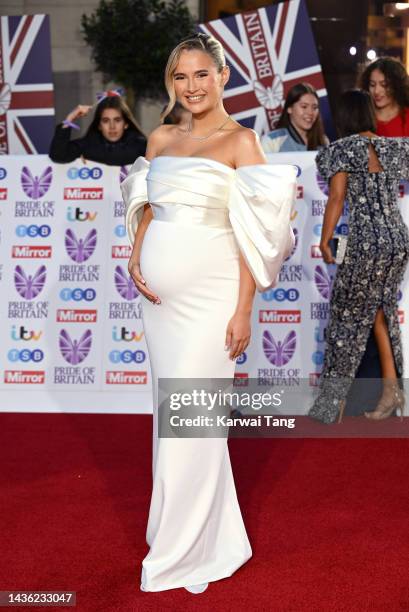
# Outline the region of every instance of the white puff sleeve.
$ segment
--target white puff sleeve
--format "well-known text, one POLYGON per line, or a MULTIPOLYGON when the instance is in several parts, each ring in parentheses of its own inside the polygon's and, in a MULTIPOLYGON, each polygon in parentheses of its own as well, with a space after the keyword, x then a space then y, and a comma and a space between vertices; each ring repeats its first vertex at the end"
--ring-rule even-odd
POLYGON ((133 245, 134 239, 138 224, 142 218, 144 205, 148 202, 146 178, 149 170, 150 164, 144 157, 139 157, 134 163, 131 168, 128 175, 121 184, 121 189, 124 202, 126 207, 125 224, 128 238, 131 245, 133 245))
POLYGON ((233 183, 230 195, 229 206, 229 216, 232 227, 241 252, 251 272, 259 290, 263 291, 276 284, 279 271, 284 260, 291 252, 294 245, 294 237, 290 224, 290 216, 296 193, 296 167, 289 165, 267 165, 242 166, 236 170, 236 179, 233 183))

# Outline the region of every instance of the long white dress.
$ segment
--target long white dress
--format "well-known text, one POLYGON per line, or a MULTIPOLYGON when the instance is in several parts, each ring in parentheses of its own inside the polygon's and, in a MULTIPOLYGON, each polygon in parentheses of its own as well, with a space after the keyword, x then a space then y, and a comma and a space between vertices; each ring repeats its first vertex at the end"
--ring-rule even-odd
POLYGON ((158 591, 218 580, 232 575, 252 554, 239 507, 225 438, 158 438, 158 378, 233 378, 235 365, 224 348, 226 328, 237 304, 239 285, 239 248, 243 254, 260 291, 273 285, 284 258, 293 248, 293 236, 289 222, 295 191, 295 167, 258 165, 232 169, 222 163, 204 158, 159 156, 150 162, 139 157, 121 187, 127 208, 126 224, 131 244, 144 206, 148 201, 153 211, 153 217, 144 236, 141 253, 141 269, 148 286, 161 298, 161 305, 155 305, 143 298, 143 322, 151 365, 154 402, 153 447, 153 488, 147 530, 147 540, 150 550, 142 565, 141 590, 158 591))

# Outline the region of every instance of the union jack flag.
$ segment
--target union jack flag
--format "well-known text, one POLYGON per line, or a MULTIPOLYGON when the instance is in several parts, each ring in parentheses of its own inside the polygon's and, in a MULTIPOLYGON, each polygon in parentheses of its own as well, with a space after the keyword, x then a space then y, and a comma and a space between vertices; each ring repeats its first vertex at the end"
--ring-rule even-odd
POLYGON ((49 17, 45 15, 6 16, 0 18, 0 154, 46 153, 53 134, 54 122, 54 104, 51 62, 49 17))
POLYGON ((222 44, 231 73, 230 81, 225 87, 224 104, 227 111, 242 124, 261 134, 274 128, 281 114, 287 92, 292 86, 301 81, 307 82, 315 87, 320 98, 321 111, 325 119, 330 117, 330 113, 324 81, 306 6, 304 0, 289 0, 280 4, 242 13, 235 16, 208 22, 199 26, 200 30, 217 38, 222 44))

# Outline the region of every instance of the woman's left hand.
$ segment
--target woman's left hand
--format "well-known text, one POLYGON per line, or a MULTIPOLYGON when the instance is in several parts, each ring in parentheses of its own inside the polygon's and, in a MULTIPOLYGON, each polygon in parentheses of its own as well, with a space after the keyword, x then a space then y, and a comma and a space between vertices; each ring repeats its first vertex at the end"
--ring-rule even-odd
POLYGON ((332 252, 328 242, 321 242, 319 247, 324 261, 325 263, 330 264, 335 263, 335 260, 332 254, 332 252))
POLYGON ((251 334, 250 315, 241 313, 235 313, 229 322, 227 327, 226 334, 225 348, 230 351, 229 357, 233 360, 237 358, 247 347, 250 341, 251 334))

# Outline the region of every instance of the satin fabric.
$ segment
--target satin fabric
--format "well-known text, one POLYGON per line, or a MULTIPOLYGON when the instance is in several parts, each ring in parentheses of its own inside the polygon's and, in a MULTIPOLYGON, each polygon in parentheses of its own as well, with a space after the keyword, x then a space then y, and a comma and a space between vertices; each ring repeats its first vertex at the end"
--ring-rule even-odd
MULTIPOLYGON (((291 209, 295 199, 296 181, 296 167, 289 165, 255 165, 241 167, 235 170, 217 161, 205 158, 160 156, 154 159, 151 164, 144 158, 138 158, 121 186, 126 207, 126 226, 129 239, 132 244, 143 206, 148 202, 154 205, 177 203, 180 209, 179 218, 186 213, 186 219, 192 219, 192 206, 199 209, 226 210, 239 247, 255 280, 258 290, 263 291, 275 285, 283 259, 289 255, 294 245, 294 236, 289 224, 291 209), (181 205, 187 206, 184 214, 181 205)), ((201 212, 194 212, 198 223, 206 224, 205 216, 201 218, 201 212)))
POLYGON ((141 590, 157 591, 214 581, 230 576, 251 557, 252 553, 237 498, 226 438, 178 439, 158 438, 158 379, 163 378, 233 378, 235 364, 224 349, 226 329, 237 305, 239 286, 239 247, 252 258, 263 283, 271 282, 278 266, 292 244, 288 220, 290 212, 293 171, 283 170, 282 189, 277 174, 258 166, 235 171, 217 162, 196 158, 157 157, 149 164, 144 160, 138 160, 131 173, 122 184, 127 211, 127 228, 132 242, 138 219, 138 212, 148 200, 155 213, 142 241, 141 269, 148 286, 160 297, 162 303, 156 306, 142 297, 143 321, 151 365, 153 393, 153 488, 146 536, 150 549, 142 564, 141 590), (262 225, 267 204, 267 191, 280 187, 281 196, 269 204, 271 217, 262 225), (251 244, 245 225, 252 223, 251 244), (279 234, 273 218, 277 219, 285 237, 279 234), (268 244, 268 236, 276 241, 274 245, 268 244), (288 208, 285 224, 283 208, 288 208), (255 171, 258 178, 258 187, 254 178, 255 171), (264 251, 261 259, 258 249, 264 251))

